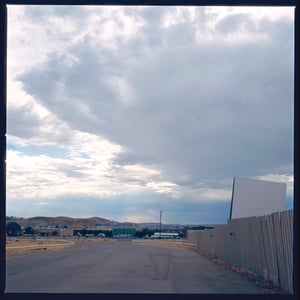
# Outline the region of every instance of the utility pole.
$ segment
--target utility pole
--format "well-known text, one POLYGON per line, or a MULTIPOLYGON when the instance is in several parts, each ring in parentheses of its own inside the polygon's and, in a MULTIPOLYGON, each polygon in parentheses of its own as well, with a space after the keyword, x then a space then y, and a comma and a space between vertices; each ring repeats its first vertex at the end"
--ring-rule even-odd
POLYGON ((160 211, 160 240, 161 238, 161 223, 162 215, 162 211, 160 211))

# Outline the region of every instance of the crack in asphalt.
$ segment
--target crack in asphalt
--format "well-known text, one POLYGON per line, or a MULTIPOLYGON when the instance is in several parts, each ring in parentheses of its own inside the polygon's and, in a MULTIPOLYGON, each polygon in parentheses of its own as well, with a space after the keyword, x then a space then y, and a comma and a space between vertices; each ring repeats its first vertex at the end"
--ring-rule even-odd
POLYGON ((166 253, 150 254, 150 258, 155 268, 154 273, 152 279, 157 280, 165 280, 168 278, 170 267, 170 251, 166 253))

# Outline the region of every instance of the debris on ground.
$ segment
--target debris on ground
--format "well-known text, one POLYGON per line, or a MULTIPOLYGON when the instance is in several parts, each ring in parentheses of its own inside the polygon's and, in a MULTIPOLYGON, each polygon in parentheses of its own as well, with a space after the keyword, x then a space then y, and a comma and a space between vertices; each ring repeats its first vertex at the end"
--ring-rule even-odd
POLYGON ((274 285, 271 280, 265 280, 263 277, 240 266, 233 265, 226 262, 219 258, 207 255, 200 252, 200 253, 211 261, 225 268, 240 274, 241 276, 245 277, 251 281, 257 286, 263 289, 264 293, 269 294, 289 294, 288 290, 279 287, 274 285))

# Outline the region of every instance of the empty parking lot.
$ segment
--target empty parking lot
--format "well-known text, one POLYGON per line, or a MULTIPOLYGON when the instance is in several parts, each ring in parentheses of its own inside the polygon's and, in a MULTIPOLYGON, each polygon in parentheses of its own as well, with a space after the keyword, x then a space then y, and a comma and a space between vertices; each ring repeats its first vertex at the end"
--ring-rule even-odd
POLYGON ((251 294, 261 294, 262 290, 240 275, 213 263, 197 253, 187 249, 162 247, 143 245, 129 241, 96 242, 90 241, 77 243, 72 247, 57 251, 43 251, 36 253, 7 258, 6 275, 6 292, 89 293, 194 293, 201 294, 205 293, 222 294, 234 293, 251 294))

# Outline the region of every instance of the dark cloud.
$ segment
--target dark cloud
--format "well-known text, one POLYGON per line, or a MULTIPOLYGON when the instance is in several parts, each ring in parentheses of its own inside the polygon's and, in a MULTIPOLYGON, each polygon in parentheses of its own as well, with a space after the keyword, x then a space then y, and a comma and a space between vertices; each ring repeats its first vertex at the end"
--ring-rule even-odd
POLYGON ((151 10, 144 12, 146 24, 142 32, 143 37, 138 44, 137 39, 127 40, 117 39, 118 51, 109 50, 105 45, 96 47, 89 36, 68 49, 68 53, 49 55, 47 62, 19 76, 26 90, 56 115, 67 122, 73 128, 103 136, 114 142, 125 146, 128 151, 118 158, 118 162, 127 163, 158 163, 173 182, 183 183, 177 174, 186 175, 186 182, 194 183, 211 178, 222 179, 235 176, 255 176, 286 169, 292 164, 293 120, 293 23, 282 20, 272 23, 268 21, 263 21, 257 29, 245 15, 228 16, 215 27, 221 32, 234 33, 241 27, 255 33, 261 30, 270 38, 265 41, 261 40, 231 44, 220 41, 211 42, 205 45, 195 43, 195 26, 190 23, 184 23, 168 28, 162 28, 159 23, 163 18, 164 10, 151 10), (124 101, 117 83, 117 78, 126 80, 133 92, 128 94, 128 102, 124 101), (149 23, 157 17, 157 23, 149 23), (70 62, 70 56, 77 58, 70 62))

